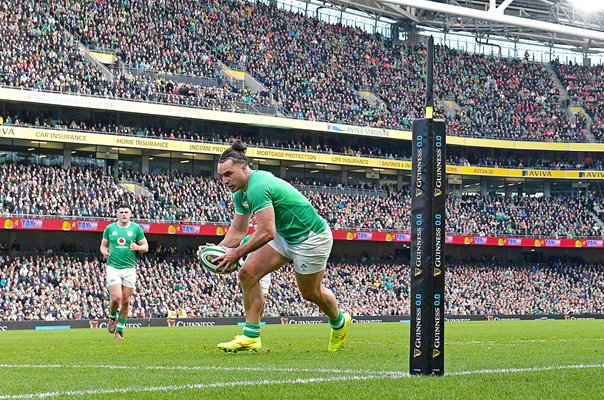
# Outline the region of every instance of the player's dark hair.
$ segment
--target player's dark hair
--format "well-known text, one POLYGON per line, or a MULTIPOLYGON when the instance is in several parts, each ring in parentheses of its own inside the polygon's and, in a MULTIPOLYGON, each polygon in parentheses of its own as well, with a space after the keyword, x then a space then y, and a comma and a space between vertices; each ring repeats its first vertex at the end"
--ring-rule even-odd
POLYGON ((217 163, 222 163, 230 159, 235 163, 248 163, 248 159, 245 154, 247 147, 243 142, 239 140, 235 140, 232 144, 229 149, 225 150, 221 155, 217 163))
POLYGON ((132 210, 132 209, 129 204, 125 203, 120 203, 117 208, 118 209, 123 208, 127 208, 131 210, 132 210))

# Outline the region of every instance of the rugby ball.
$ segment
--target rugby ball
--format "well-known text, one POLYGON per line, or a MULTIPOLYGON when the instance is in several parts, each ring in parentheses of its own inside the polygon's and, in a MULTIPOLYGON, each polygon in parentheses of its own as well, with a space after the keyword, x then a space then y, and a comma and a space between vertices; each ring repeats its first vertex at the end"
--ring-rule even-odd
MULTIPOLYGON (((224 255, 226 251, 222 246, 216 245, 206 247, 202 250, 199 256, 199 260, 202 266, 211 271, 217 273, 222 273, 227 274, 237 270, 241 268, 247 259, 248 255, 246 255, 237 262, 232 270, 225 272, 218 272, 216 269, 218 263, 214 263, 213 260, 220 256, 224 255)), ((252 235, 251 234, 246 236, 241 240, 240 245, 244 244, 250 239, 252 235)))
POLYGON ((226 252, 222 246, 214 245, 206 247, 200 252, 199 257, 200 264, 205 268, 215 273, 222 273, 227 274, 239 269, 241 267, 240 262, 236 263, 233 269, 229 271, 219 271, 216 269, 219 263, 214 263, 215 259, 225 254, 226 252))

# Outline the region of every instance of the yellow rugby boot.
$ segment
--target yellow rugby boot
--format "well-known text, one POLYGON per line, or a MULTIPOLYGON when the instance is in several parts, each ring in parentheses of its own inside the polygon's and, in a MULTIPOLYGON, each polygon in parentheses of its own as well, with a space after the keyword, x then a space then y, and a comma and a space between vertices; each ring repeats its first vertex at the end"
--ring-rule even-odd
POLYGON ((328 352, 335 352, 342 348, 347 340, 348 332, 352 319, 351 315, 348 313, 343 313, 344 321, 344 325, 339 329, 331 329, 331 333, 330 340, 328 347, 328 352))
POLYGON ((233 352, 235 353, 239 351, 246 350, 252 352, 258 352, 262 347, 261 341, 260 337, 256 338, 250 338, 244 335, 237 335, 232 341, 220 343, 216 346, 225 352, 233 352))

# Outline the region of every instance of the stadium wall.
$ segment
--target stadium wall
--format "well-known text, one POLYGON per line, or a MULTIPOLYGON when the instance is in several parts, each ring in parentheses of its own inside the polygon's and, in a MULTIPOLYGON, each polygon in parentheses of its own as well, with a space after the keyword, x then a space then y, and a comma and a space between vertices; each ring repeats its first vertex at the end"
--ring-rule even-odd
MULTIPOLYGON (((172 327, 176 328, 187 327, 203 327, 223 325, 241 325, 245 322, 244 318, 201 318, 179 319, 152 318, 148 319, 132 318, 127 321, 127 328, 162 327, 172 327)), ((0 332, 18 330, 63 330, 89 328, 96 329, 106 329, 106 322, 98 320, 64 320, 62 321, 0 321, 0 332)), ((573 315, 551 314, 537 314, 533 315, 450 315, 445 317, 446 322, 488 321, 519 320, 581 320, 604 319, 604 314, 589 314, 573 315)), ((269 317, 262 320, 263 324, 322 324, 327 323, 327 319, 322 317, 269 317)), ((394 322, 409 323, 409 316, 403 315, 399 316, 361 316, 353 317, 353 323, 377 323, 394 322)))

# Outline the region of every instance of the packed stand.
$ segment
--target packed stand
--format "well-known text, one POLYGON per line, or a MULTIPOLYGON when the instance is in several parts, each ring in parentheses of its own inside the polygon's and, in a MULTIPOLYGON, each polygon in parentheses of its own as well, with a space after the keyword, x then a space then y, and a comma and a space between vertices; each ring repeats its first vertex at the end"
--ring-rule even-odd
POLYGON ((75 34, 83 44, 92 48, 108 49, 113 51, 120 62, 135 68, 161 71, 175 75, 188 75, 206 77, 219 77, 221 73, 212 54, 206 49, 202 26, 196 18, 200 6, 199 2, 186 0, 160 1, 133 1, 113 0, 86 2, 67 0, 60 0, 49 3, 51 12, 67 30, 75 34))
MULTIPOLYGON (((199 3, 187 0, 164 2, 135 2, 115 0, 100 2, 85 2, 62 0, 49 3, 50 11, 64 28, 71 32, 86 46, 93 48, 109 49, 115 53, 117 61, 113 72, 119 78, 118 87, 123 86, 129 90, 114 92, 111 97, 115 97, 239 112, 245 112, 251 109, 258 110, 255 106, 270 106, 271 100, 268 93, 254 93, 247 89, 239 90, 227 83, 218 64, 215 56, 207 46, 204 31, 204 21, 197 19, 199 3), (206 84, 193 80, 186 84, 169 77, 178 75, 211 78, 206 84), (147 70, 162 75, 156 80, 154 75, 146 74, 147 70)), ((276 112, 275 107, 262 110, 276 112)))
POLYGON ((482 196, 447 196, 447 232, 462 234, 472 234, 482 236, 543 236, 557 238, 599 237, 604 234, 602 227, 596 216, 590 212, 587 199, 562 196, 540 197, 514 196, 504 196, 496 194, 490 194, 482 196))
POLYGON ((541 140, 555 142, 565 142, 584 141, 581 126, 571 124, 566 114, 565 102, 555 86, 554 81, 542 63, 532 63, 519 59, 499 59, 477 54, 472 54, 441 47, 438 52, 441 59, 437 91, 442 98, 456 101, 462 109, 454 121, 449 121, 449 131, 462 136, 488 137, 515 140, 541 140))
POLYGON ((0 5, 0 34, 3 38, 3 45, 0 51, 0 85, 112 98, 121 98, 131 100, 157 102, 229 111, 246 112, 257 107, 270 105, 270 96, 266 93, 253 93, 246 89, 241 91, 235 89, 221 80, 216 81, 217 86, 207 86, 180 83, 162 77, 156 78, 144 75, 125 73, 117 73, 114 81, 108 81, 99 70, 81 55, 79 48, 61 26, 60 22, 51 15, 39 4, 28 4, 24 2, 5 2, 0 5))
MULTIPOLYGON (((74 166, 68 169, 18 164, 1 164, 0 169, 0 214, 5 215, 33 215, 63 217, 72 216, 95 218, 115 218, 115 206, 122 202, 130 203, 137 219, 153 221, 173 221, 194 220, 199 222, 226 223, 232 218, 231 202, 227 203, 229 196, 224 186, 214 179, 176 175, 150 174, 141 179, 140 183, 152 192, 152 198, 141 196, 135 196, 115 182, 114 178, 103 169, 74 166)), ((134 175, 124 175, 125 179, 134 179, 134 175)))
POLYGON ((363 83, 359 77, 370 76, 366 58, 379 53, 379 43, 370 35, 360 30, 336 25, 325 24, 316 19, 305 18, 298 14, 280 10, 275 6, 268 6, 261 3, 254 4, 231 1, 220 1, 197 10, 208 46, 214 50, 226 64, 243 67, 269 90, 291 117, 312 120, 318 120, 376 126, 394 126, 397 122, 383 103, 373 105, 358 96, 357 91, 363 83))
POLYGON ((231 194, 221 182, 212 178, 173 173, 174 174, 131 174, 123 175, 121 179, 133 180, 151 192, 153 197, 145 207, 149 207, 147 212, 141 216, 137 211, 144 199, 138 199, 133 211, 138 218, 148 219, 144 216, 148 216, 155 220, 162 219, 166 220, 187 222, 192 221, 203 224, 208 223, 226 224, 230 222, 234 213, 231 194))
MULTIPOLYGON (((75 216, 93 218, 114 218, 116 205, 124 200, 132 205, 134 215, 138 220, 155 221, 179 221, 216 224, 227 224, 231 222, 233 207, 231 196, 222 183, 214 178, 177 173, 167 174, 158 173, 144 174, 122 172, 121 181, 136 183, 150 192, 150 196, 135 196, 115 182, 115 178, 103 169, 75 166, 68 169, 8 163, 0 165, 0 214, 5 215, 75 216)), ((599 221, 591 211, 590 200, 563 196, 543 197, 488 195, 477 196, 447 196, 447 232, 467 235, 504 235, 543 236, 563 238, 594 237, 603 235, 599 221)), ((300 190, 334 229, 364 229, 410 231, 410 196, 406 189, 394 190, 388 187, 375 192, 347 190, 329 191, 322 186, 313 187, 303 186, 300 190)))
MULTIPOLYGON (((71 0, 49 3, 50 16, 37 12, 25 12, 24 24, 33 25, 51 19, 55 38, 48 47, 56 54, 72 54, 70 65, 59 64, 52 70, 49 62, 31 67, 31 82, 18 83, 18 77, 23 75, 22 62, 18 62, 5 84, 98 95, 106 97, 158 102, 243 112, 251 110, 277 112, 271 104, 274 98, 290 117, 369 126, 409 128, 413 120, 424 114, 422 98, 425 82, 423 67, 425 49, 393 42, 353 27, 329 24, 272 6, 231 1, 200 3, 189 0, 173 2, 124 2, 116 0, 82 3, 71 0), (134 73, 122 73, 118 67, 114 82, 106 82, 95 69, 84 61, 73 44, 61 44, 69 48, 56 48, 55 41, 68 41, 60 29, 72 31, 84 44, 114 49, 121 63, 141 70, 154 69, 168 75, 219 76, 217 62, 242 67, 264 85, 269 92, 241 93, 228 85, 220 84, 218 88, 184 84, 134 73), (50 85, 51 76, 63 76, 72 64, 78 74, 66 84, 50 85), (358 94, 366 90, 379 98, 370 101, 358 94), (34 74, 45 78, 36 80, 34 74)), ((518 60, 502 60, 443 49, 438 54, 444 61, 437 66, 438 76, 436 94, 443 99, 455 99, 463 109, 455 119, 448 121, 451 134, 527 140, 572 141, 582 140, 580 129, 569 122, 552 81, 541 64, 531 64, 518 60)), ((39 58, 34 39, 23 41, 34 58, 39 58)), ((7 25, 14 17, 12 9, 5 12, 7 25)), ((24 26, 11 30, 27 32, 31 30, 24 26)), ((10 41, 17 49, 21 38, 10 41)), ((19 4, 16 13, 28 7, 19 4)), ((14 52, 13 46, 8 46, 8 52, 14 52)))
POLYGON ((111 208, 111 204, 128 195, 115 185, 111 176, 105 174, 102 169, 85 168, 75 167, 65 170, 61 168, 18 164, 1 164, 0 169, 0 212, 4 215, 74 216, 93 217, 115 217, 115 210, 111 208))
POLYGON ((561 81, 566 87, 567 92, 572 102, 583 107, 591 119, 591 131, 597 140, 604 141, 604 81, 602 78, 604 75, 604 65, 600 65, 588 67, 575 64, 562 64, 555 62, 552 64, 561 81))
POLYGON ((29 2, 0 2, 0 35, 2 39, 0 50, 0 85, 91 95, 97 95, 106 90, 108 84, 100 72, 88 63, 80 54, 77 44, 71 41, 54 18, 46 14, 40 4, 29 2))
MULTIPOLYGON (((506 196, 494 194, 481 195, 447 196, 447 233, 484 236, 529 236, 561 238, 600 237, 604 234, 601 224, 595 215, 590 211, 589 200, 564 196, 539 197, 517 196, 506 196)), ((387 191, 385 196, 377 196, 341 193, 336 194, 323 191, 319 187, 315 190, 303 192, 320 214, 334 229, 364 229, 410 231, 411 198, 407 190, 387 191)))
MULTIPOLYGON (((604 313, 604 281, 601 264, 548 263, 542 264, 448 263, 446 313, 455 315, 516 314, 514 315, 604 313)), ((109 298, 104 276, 104 263, 98 257, 54 254, 27 256, 5 254, 0 255, 0 321, 91 319, 106 318, 109 298)), ((135 318, 156 317, 165 318, 170 310, 184 308, 188 317, 237 317, 243 315, 242 297, 236 274, 218 275, 205 270, 193 258, 176 258, 162 259, 156 256, 145 256, 137 263, 138 283, 132 299, 131 316, 135 318)), ((345 309, 355 315, 409 315, 409 266, 401 263, 383 263, 336 262, 328 265, 324 283, 332 290, 345 309)), ((264 316, 321 316, 317 307, 301 298, 291 265, 273 273, 264 316)))
POLYGON ((585 263, 581 264, 561 262, 539 263, 516 263, 505 266, 492 262, 475 264, 469 263, 457 263, 447 266, 447 313, 459 315, 492 314, 512 314, 521 315, 543 313, 557 314, 562 313, 600 313, 604 304, 604 280, 600 264, 585 263))
POLYGON ((333 229, 344 229, 352 227, 356 229, 399 230, 403 227, 409 229, 410 225, 411 196, 406 190, 389 192, 386 197, 364 195, 358 194, 354 195, 345 193, 339 194, 317 191, 304 190, 302 193, 309 199, 318 212, 329 224, 333 229))
POLYGON ((591 198, 587 201, 587 205, 588 209, 595 213, 599 219, 604 221, 604 199, 600 198, 591 198))

